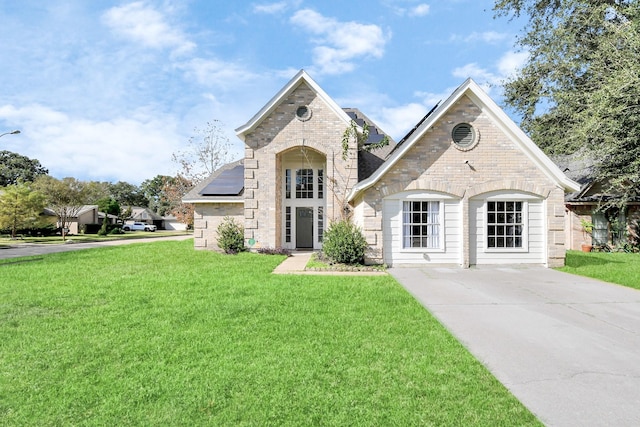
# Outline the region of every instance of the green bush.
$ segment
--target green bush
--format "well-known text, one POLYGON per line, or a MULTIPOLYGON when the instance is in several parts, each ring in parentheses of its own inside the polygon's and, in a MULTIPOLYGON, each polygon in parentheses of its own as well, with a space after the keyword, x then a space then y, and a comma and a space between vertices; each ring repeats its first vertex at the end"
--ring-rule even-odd
POLYGON ((116 235, 125 234, 120 225, 110 225, 109 228, 108 234, 112 235, 116 235))
POLYGON ((331 223, 327 230, 325 231, 323 241, 323 252, 332 262, 352 265, 364 263, 365 252, 368 246, 360 228, 348 220, 341 220, 336 222, 331 223))
POLYGON ((103 221, 101 227, 97 234, 100 236, 106 236, 108 233, 109 232, 108 227, 108 221, 104 220, 103 221))
POLYGON ((235 221, 232 217, 226 216, 218 227, 217 229, 218 239, 218 246, 223 249, 226 254, 236 254, 245 250, 244 241, 244 230, 242 226, 235 221))

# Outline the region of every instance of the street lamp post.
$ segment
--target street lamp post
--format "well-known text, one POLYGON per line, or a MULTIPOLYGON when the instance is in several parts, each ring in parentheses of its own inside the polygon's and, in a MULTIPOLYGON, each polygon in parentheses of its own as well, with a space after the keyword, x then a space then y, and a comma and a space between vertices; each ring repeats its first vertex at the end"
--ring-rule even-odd
POLYGON ((1 137, 5 135, 12 134, 19 134, 22 132, 19 130, 13 130, 15 131, 7 132, 0 134, 0 138, 1 137))

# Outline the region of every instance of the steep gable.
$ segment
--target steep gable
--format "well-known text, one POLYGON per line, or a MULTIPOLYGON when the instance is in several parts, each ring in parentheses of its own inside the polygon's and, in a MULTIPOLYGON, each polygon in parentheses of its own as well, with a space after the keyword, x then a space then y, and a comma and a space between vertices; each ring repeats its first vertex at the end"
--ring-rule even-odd
MULTIPOLYGON (((398 144, 386 162, 367 179, 358 183, 351 191, 348 198, 350 201, 356 198, 358 194, 374 185, 387 173, 397 167, 404 157, 430 132, 434 131, 434 127, 453 109, 466 100, 471 101, 464 109, 474 108, 486 115, 498 129, 536 168, 554 183, 568 191, 575 191, 579 190, 579 184, 566 177, 562 172, 504 112, 471 78, 458 87, 449 98, 434 109, 398 144)), ((429 152, 437 149, 437 147, 421 147, 425 161, 423 169, 434 159, 429 158, 429 152)), ((485 139, 480 135, 481 140, 485 139)), ((414 170, 410 168, 406 170, 414 170)))
POLYGON ((346 112, 336 104, 334 100, 328 96, 324 90, 303 70, 300 70, 279 92, 266 103, 264 107, 255 114, 248 122, 236 129, 237 136, 245 142, 247 134, 255 131, 257 127, 290 97, 300 86, 304 84, 320 98, 336 116, 342 120, 346 127, 350 122, 350 118, 346 112))

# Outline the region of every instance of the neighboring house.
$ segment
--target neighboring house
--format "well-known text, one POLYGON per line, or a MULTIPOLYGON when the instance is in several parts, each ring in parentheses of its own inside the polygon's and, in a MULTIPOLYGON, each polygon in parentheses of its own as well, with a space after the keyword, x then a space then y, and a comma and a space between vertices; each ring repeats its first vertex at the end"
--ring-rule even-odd
MULTIPOLYGON (((80 234, 86 225, 94 225, 101 224, 104 219, 105 215, 103 212, 99 212, 98 205, 85 205, 80 208, 77 214, 73 217, 68 218, 68 234, 80 234)), ((109 221, 110 223, 114 224, 117 217, 112 215, 108 215, 109 221)), ((56 227, 62 227, 62 224, 56 219, 56 227)), ((49 209, 47 211, 51 212, 55 216, 56 216, 55 212, 49 209)))
POLYGON ((187 229, 187 224, 182 223, 178 221, 176 217, 171 215, 167 215, 163 217, 162 222, 162 229, 167 230, 173 230, 186 231, 187 229))
POLYGON ((594 173, 593 160, 578 154, 569 156, 560 156, 554 160, 566 174, 581 185, 579 191, 567 194, 565 198, 567 212, 566 219, 566 238, 568 249, 580 250, 583 243, 596 246, 615 245, 631 242, 639 243, 640 239, 638 227, 640 220, 640 199, 628 201, 623 208, 615 207, 616 195, 608 193, 604 184, 593 179, 594 173), (592 236, 585 235, 582 225, 582 221, 590 222, 593 226, 592 236))
MULTIPOLYGON (((69 218, 68 228, 69 230, 69 234, 79 234, 83 227, 88 224, 98 224, 99 219, 98 214, 98 205, 85 205, 80 209, 75 217, 69 218)), ((61 224, 58 224, 58 228, 62 226, 61 224)))
POLYGON ((377 142, 384 134, 358 110, 340 108, 305 71, 300 71, 253 117, 236 132, 245 145, 245 159, 224 166, 186 195, 183 201, 195 204, 194 233, 196 249, 218 249, 216 229, 225 215, 237 219, 244 227, 246 243, 250 248, 275 247, 316 250, 322 247, 323 233, 331 221, 341 218, 346 211, 361 228, 370 246, 366 261, 397 266, 407 264, 454 264, 466 267, 470 265, 530 263, 554 267, 563 265, 565 256, 564 193, 578 191, 579 185, 567 177, 472 80, 467 80, 424 118, 398 143, 373 153, 357 152, 355 141, 351 141, 347 158, 343 160, 342 137, 353 119, 360 125, 367 121, 372 130, 369 142, 377 142))
MULTIPOLYGON (((154 224, 159 229, 163 228, 163 217, 156 213, 151 209, 147 207, 143 207, 131 206, 132 211, 131 215, 127 220, 142 222, 149 224, 154 224)), ((121 211, 124 212, 130 207, 121 207, 121 211)))

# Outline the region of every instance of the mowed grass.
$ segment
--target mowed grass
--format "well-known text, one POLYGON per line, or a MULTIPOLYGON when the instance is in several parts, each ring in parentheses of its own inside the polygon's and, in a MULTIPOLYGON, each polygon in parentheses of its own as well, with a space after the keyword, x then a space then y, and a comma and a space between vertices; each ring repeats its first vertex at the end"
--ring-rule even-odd
POLYGON ((538 421, 478 362, 450 334, 389 276, 361 277, 271 275, 271 271, 284 257, 243 253, 235 257, 194 250, 192 240, 177 242, 157 242, 47 255, 28 262, 0 264, 0 426, 120 425, 339 426, 484 425, 488 426, 539 425, 538 421))
POLYGON ((558 269, 561 271, 593 278, 630 287, 636 289, 640 289, 640 254, 634 253, 620 253, 592 252, 588 253, 577 251, 567 251, 566 266, 558 269))

